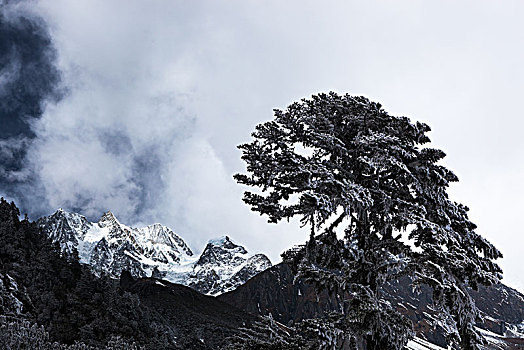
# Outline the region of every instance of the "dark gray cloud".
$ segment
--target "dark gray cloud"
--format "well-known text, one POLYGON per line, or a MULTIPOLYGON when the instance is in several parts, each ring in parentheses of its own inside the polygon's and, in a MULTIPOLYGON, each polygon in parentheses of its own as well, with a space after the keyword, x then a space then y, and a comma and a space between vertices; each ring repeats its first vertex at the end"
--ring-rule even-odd
POLYGON ((59 90, 60 75, 56 65, 56 52, 49 35, 48 29, 42 19, 28 13, 14 10, 15 4, 2 3, 0 18, 0 120, 2 124, 0 131, 0 138, 4 138, 22 136, 33 137, 34 134, 30 126, 30 119, 41 117, 43 110, 43 103, 50 98, 56 100, 60 97, 59 90))
POLYGON ((104 50, 90 52, 87 56, 87 65, 66 61, 61 67, 49 26, 35 9, 38 4, 30 1, 2 2, 0 30, 0 62, 2 66, 0 82, 0 155, 0 189, 3 195, 16 200, 21 209, 36 218, 60 207, 80 212, 94 220, 105 210, 114 210, 123 221, 140 220, 152 220, 154 210, 164 201, 165 175, 171 162, 172 148, 184 140, 195 119, 183 110, 183 97, 171 91, 151 92, 142 90, 147 79, 140 76, 144 60, 136 59, 136 63, 122 67, 123 61, 133 61, 136 51, 128 52, 112 65, 99 56, 104 50), (108 66, 97 67, 98 62, 108 66))
POLYGON ((62 94, 60 87, 60 73, 56 66, 57 55, 45 22, 39 17, 24 10, 19 1, 0 1, 0 8, 0 191, 2 195, 12 198, 16 198, 20 206, 26 209, 32 206, 33 201, 40 202, 43 198, 35 198, 29 189, 38 187, 38 177, 26 160, 27 151, 36 136, 31 126, 32 121, 41 117, 46 103, 50 101, 55 102, 59 100, 62 94))

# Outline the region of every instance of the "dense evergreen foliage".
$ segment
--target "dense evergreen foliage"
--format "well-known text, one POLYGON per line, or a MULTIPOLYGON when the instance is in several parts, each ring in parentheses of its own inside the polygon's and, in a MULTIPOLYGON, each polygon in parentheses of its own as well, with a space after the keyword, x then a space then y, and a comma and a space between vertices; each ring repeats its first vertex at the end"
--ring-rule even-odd
MULTIPOLYGON (((9 318, 4 316, 0 316, 0 343, 5 350, 33 349, 44 350, 95 350, 99 348, 77 341, 69 345, 57 342, 58 341, 52 341, 48 333, 43 326, 38 326, 26 320, 14 318, 9 318)), ((107 350, 139 350, 143 348, 135 343, 130 343, 118 336, 111 338, 104 348, 107 350)))
POLYGON ((251 143, 240 145, 249 174, 238 174, 234 177, 239 183, 257 188, 257 192, 245 191, 244 202, 274 223, 297 216, 312 229, 306 246, 286 252, 284 258, 300 276, 337 295, 350 295, 350 306, 345 311, 343 324, 339 328, 346 334, 365 339, 369 349, 401 349, 412 336, 411 323, 380 296, 380 285, 404 275, 411 275, 415 286, 426 284, 433 288, 433 300, 452 343, 463 349, 477 349, 482 339, 474 328, 477 310, 466 288, 496 283, 500 278, 501 271, 494 261, 502 254, 474 231, 476 227, 467 217, 468 208, 447 198, 447 186, 458 179, 451 171, 438 163, 446 155, 440 150, 422 146, 430 141, 426 134, 431 129, 426 124, 411 122, 408 118, 390 116, 380 105, 365 98, 331 93, 316 95, 290 105, 285 111, 275 109, 275 119, 257 126, 251 143))
MULTIPOLYGON (((0 313, 44 327, 51 340, 64 344, 71 344, 78 342, 97 347, 106 346, 117 337, 123 340, 135 341, 144 344, 154 344, 159 334, 164 334, 169 330, 167 325, 161 323, 154 311, 143 306, 136 295, 122 291, 118 286, 118 282, 104 277, 98 278, 91 273, 87 267, 79 264, 76 256, 63 256, 58 245, 53 244, 39 233, 37 225, 25 219, 19 221, 19 212, 14 203, 8 203, 2 198, 0 204, 0 276, 2 281, 0 291, 0 313)), ((170 344, 159 344, 166 347, 170 344)))

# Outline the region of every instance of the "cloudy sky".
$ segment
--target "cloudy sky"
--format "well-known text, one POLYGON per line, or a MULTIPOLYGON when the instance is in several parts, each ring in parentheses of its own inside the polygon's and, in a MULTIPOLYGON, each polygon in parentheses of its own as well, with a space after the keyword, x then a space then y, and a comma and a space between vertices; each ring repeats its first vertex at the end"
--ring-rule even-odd
POLYGON ((269 225, 241 202, 243 189, 232 180, 233 173, 245 171, 236 145, 249 141, 254 125, 272 118, 272 108, 284 108, 291 102, 318 92, 333 91, 365 96, 380 103, 390 113, 429 123, 433 145, 449 154, 443 163, 456 172, 461 181, 450 189, 453 198, 469 206, 472 220, 479 226, 478 231, 503 251, 504 283, 524 291, 522 256, 524 252, 524 230, 520 220, 524 193, 523 113, 519 101, 524 91, 524 3, 520 1, 319 1, 76 1, 56 0, 1 2, 0 65, 0 130, 0 193, 16 202, 34 218, 61 208, 81 212, 93 221, 110 209, 123 222, 130 225, 161 222, 170 226, 198 252, 208 239, 225 233, 251 250, 265 252, 277 263, 281 251, 308 238, 295 222, 269 225), (25 88, 24 105, 15 92, 25 88))

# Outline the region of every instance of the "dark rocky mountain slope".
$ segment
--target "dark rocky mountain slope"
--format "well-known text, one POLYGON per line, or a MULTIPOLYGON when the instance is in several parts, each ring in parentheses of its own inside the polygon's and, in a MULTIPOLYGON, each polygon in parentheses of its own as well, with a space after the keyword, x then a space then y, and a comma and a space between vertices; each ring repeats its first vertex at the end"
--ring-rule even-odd
POLYGON ((158 312, 162 319, 170 325, 172 333, 171 337, 176 340, 176 346, 185 349, 221 349, 229 345, 229 338, 233 337, 239 333, 239 328, 247 327, 253 323, 257 318, 213 297, 201 294, 188 287, 153 278, 146 278, 134 279, 129 272, 123 272, 120 281, 120 285, 123 290, 138 296, 143 305, 158 312))
MULTIPOLYGON (((255 315, 271 315, 276 320, 290 326, 301 320, 322 316, 325 311, 342 311, 343 301, 337 296, 330 295, 326 292, 317 293, 314 287, 299 280, 294 281, 294 277, 289 267, 281 263, 259 274, 240 287, 233 291, 220 295, 218 299, 255 315)), ((499 349, 514 348, 509 345, 519 346, 520 339, 523 335, 524 307, 524 296, 511 288, 499 284, 488 288, 482 287, 478 292, 472 291, 472 296, 484 317, 484 321, 479 323, 479 327, 495 333, 507 343, 499 349)), ((388 285, 382 291, 393 305, 412 320, 417 336, 434 344, 445 346, 446 342, 441 329, 439 329, 435 311, 431 308, 431 294, 429 288, 422 288, 419 294, 412 291, 407 277, 397 283, 388 285)))

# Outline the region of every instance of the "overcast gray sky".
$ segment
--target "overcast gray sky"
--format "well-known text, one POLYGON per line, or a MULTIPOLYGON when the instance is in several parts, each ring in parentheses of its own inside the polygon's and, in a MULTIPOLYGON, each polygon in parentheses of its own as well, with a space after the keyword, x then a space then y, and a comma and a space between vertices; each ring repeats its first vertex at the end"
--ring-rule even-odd
POLYGON ((36 137, 27 155, 40 176, 41 186, 49 211, 58 207, 80 209, 93 220, 109 208, 126 224, 163 222, 180 234, 194 250, 200 250, 209 238, 227 233, 251 250, 266 252, 276 263, 282 250, 307 239, 307 232, 298 231, 296 223, 269 225, 241 202, 243 189, 232 180, 233 173, 245 171, 236 145, 248 141, 255 125, 272 118, 272 108, 284 108, 293 101, 320 92, 334 91, 366 96, 381 103, 391 115, 404 115, 431 125, 432 145, 447 151, 445 164, 461 178, 451 189, 451 197, 469 206, 478 231, 503 251, 504 283, 524 291, 523 267, 524 234, 521 222, 524 192, 523 113, 519 103, 524 90, 524 2, 520 1, 246 1, 87 1, 45 0, 29 4, 29 10, 42 16, 48 25, 68 93, 59 103, 50 103, 41 118, 32 124, 36 137))

